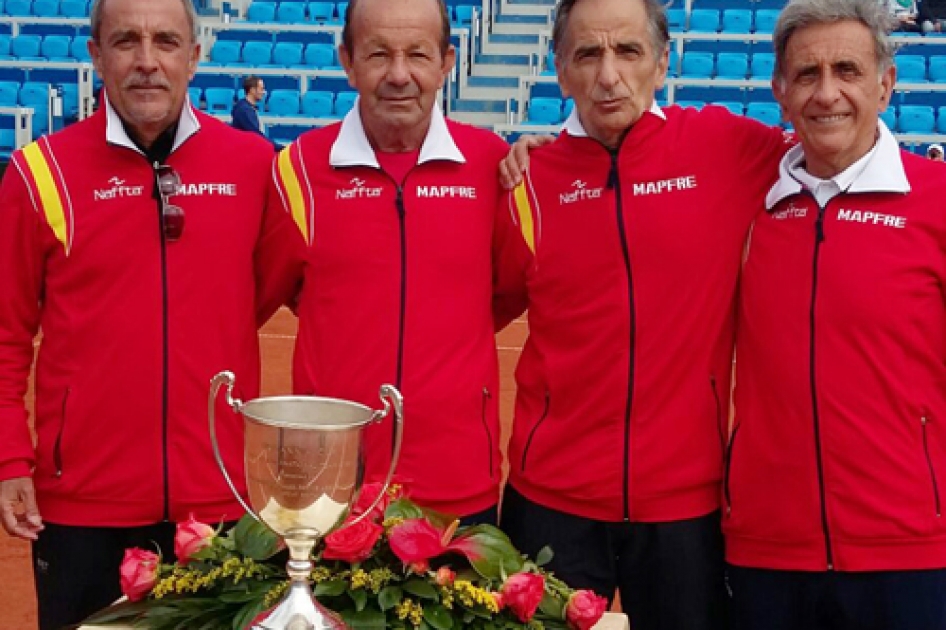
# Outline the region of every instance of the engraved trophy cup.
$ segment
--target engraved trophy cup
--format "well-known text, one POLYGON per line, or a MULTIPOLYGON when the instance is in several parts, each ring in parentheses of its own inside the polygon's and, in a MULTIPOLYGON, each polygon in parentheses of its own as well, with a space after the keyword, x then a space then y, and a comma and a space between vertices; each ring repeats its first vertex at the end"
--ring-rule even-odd
POLYGON ((384 494, 393 476, 399 457, 403 433, 403 407, 401 395, 392 385, 380 387, 381 411, 344 400, 307 396, 264 397, 245 402, 232 398, 235 376, 229 372, 221 372, 212 379, 209 400, 209 427, 215 458, 231 490, 248 513, 269 527, 286 542, 290 556, 287 569, 291 582, 287 595, 262 621, 253 626, 254 630, 331 630, 347 628, 339 616, 317 603, 312 594, 309 577, 314 566, 309 556, 318 540, 341 526, 357 496, 363 480, 361 449, 363 428, 386 417, 393 407, 396 428, 391 465, 382 490, 373 503, 355 522, 368 515, 384 494), (225 467, 216 436, 215 405, 219 391, 225 385, 227 404, 244 417, 245 435, 244 452, 249 505, 243 500, 225 467))

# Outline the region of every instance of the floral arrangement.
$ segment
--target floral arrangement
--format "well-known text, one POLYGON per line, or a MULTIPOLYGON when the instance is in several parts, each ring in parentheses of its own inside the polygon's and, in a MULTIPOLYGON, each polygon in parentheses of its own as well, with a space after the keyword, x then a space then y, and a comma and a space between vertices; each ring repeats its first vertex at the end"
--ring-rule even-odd
MULTIPOLYGON (((458 528, 458 521, 417 505, 405 496, 401 488, 393 486, 365 519, 327 535, 315 551, 314 592, 320 603, 337 612, 352 629, 456 629, 493 630, 524 628, 589 630, 606 611, 607 600, 587 590, 573 590, 541 567, 551 559, 551 552, 545 548, 534 562, 521 555, 498 528, 487 525, 458 528)), ((97 614, 87 622, 106 625, 120 623, 158 630, 177 628, 201 628, 207 630, 243 630, 279 601, 289 585, 283 566, 272 558, 281 548, 278 539, 270 530, 247 515, 227 534, 192 519, 178 525, 175 541, 176 564, 163 563, 159 554, 141 549, 127 549, 121 568, 121 586, 127 600, 97 614)), ((346 523, 363 513, 380 491, 379 484, 365 486, 346 523)))

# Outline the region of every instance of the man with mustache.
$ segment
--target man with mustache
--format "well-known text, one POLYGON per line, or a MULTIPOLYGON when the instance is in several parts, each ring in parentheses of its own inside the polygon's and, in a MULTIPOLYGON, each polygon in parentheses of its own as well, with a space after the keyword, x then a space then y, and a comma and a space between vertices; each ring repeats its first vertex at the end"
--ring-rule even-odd
MULTIPOLYGON (((493 269, 490 256, 493 233, 510 223, 496 214, 501 194, 496 175, 498 162, 509 151, 506 143, 490 132, 444 119, 436 95, 454 64, 455 52, 449 41, 449 20, 442 0, 356 0, 348 5, 339 55, 352 86, 360 92, 356 105, 341 123, 305 133, 277 157, 276 180, 288 210, 305 220, 303 227, 309 246, 304 285, 299 304, 300 324, 294 363, 294 388, 299 393, 331 396, 371 403, 382 383, 394 383, 405 396, 405 428, 398 475, 416 501, 474 522, 495 522, 500 480, 497 359, 491 311, 493 269)), ((392 441, 391 424, 368 428, 366 443, 367 477, 378 478, 389 466, 392 441)))
MULTIPOLYGON (((197 21, 191 0, 97 0, 92 9, 90 53, 104 84, 103 104, 93 116, 15 152, 0 188, 0 482, 0 521, 9 534, 32 541, 40 626, 44 630, 73 624, 120 596, 118 569, 125 547, 158 547, 166 560, 173 559, 175 523, 192 516, 208 524, 238 519, 242 512, 215 465, 205 420, 209 380, 226 368, 240 373, 244 399, 257 395, 259 371, 257 325, 287 294, 304 245, 278 201, 270 206, 272 149, 264 139, 240 132, 191 108, 186 88, 198 62, 197 21), (38 330, 43 331, 36 365, 35 448, 23 404, 38 330), (227 160, 213 159, 224 147, 227 160)), ((231 472, 242 470, 242 422, 221 403, 219 416, 223 456, 231 472)))

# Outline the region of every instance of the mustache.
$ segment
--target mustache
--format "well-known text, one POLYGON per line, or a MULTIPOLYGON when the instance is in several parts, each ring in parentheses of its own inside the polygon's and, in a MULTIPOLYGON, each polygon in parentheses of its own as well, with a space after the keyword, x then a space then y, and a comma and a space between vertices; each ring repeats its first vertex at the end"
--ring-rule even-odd
POLYGON ((416 86, 411 85, 398 87, 387 84, 383 84, 378 91, 378 95, 382 98, 415 98, 419 96, 420 92, 416 86))
POLYGON ((139 75, 132 75, 123 81, 122 86, 123 89, 134 88, 153 88, 170 89, 170 82, 166 79, 159 77, 150 77, 139 75))

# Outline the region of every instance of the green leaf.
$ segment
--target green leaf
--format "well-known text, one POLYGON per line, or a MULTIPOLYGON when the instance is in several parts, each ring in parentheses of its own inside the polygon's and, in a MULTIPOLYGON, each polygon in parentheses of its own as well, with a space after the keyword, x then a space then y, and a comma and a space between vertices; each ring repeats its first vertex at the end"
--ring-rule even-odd
POLYGON ((403 584, 402 588, 406 592, 423 599, 435 600, 439 600, 439 594, 430 583, 418 578, 412 578, 403 584))
POLYGON ((343 580, 327 580, 316 584, 314 591, 315 597, 325 596, 332 597, 342 595, 347 589, 347 582, 343 580))
POLYGON ((484 578, 496 580, 502 580, 504 571, 509 574, 519 572, 523 566, 523 559, 519 552, 513 545, 505 533, 492 525, 478 525, 464 530, 456 536, 449 546, 451 550, 461 553, 466 556, 476 571, 484 578))
POLYGON ((274 555, 280 548, 279 538, 268 528, 248 515, 243 517, 231 531, 235 544, 235 551, 254 560, 264 560, 274 555))
POLYGON ((263 612, 266 608, 262 599, 252 602, 247 603, 237 614, 233 619, 231 626, 231 630, 244 630, 249 627, 250 622, 263 612))
POLYGON ((141 616, 153 603, 147 600, 138 602, 124 602, 112 605, 94 614, 83 622, 89 625, 102 625, 118 621, 123 621, 135 619, 141 616))
POLYGON ((344 621, 350 626, 352 630, 385 630, 386 626, 386 618, 384 614, 377 610, 373 609, 368 609, 361 611, 347 612, 343 614, 344 621))
POLYGON ((424 511, 418 506, 409 500, 401 498, 394 501, 389 504, 384 515, 385 519, 394 518, 411 519, 424 518, 424 511))
POLYGON ((554 558, 554 553, 550 546, 544 546, 538 553, 535 560, 536 565, 541 567, 546 565, 554 558))
POLYGON ((365 609, 368 599, 368 593, 363 589, 357 589, 348 592, 348 594, 354 603, 356 611, 361 611, 365 609))
POLYGON ((546 592, 539 604, 539 610, 553 619, 563 619, 566 603, 546 592))
POLYGON ((425 606, 423 615, 425 621, 437 630, 451 630, 454 625, 454 621, 449 611, 443 606, 439 604, 434 604, 429 606, 425 606))
POLYGON ((393 585, 388 585, 381 590, 378 597, 379 608, 383 611, 387 611, 400 603, 403 599, 403 592, 400 587, 393 585))

